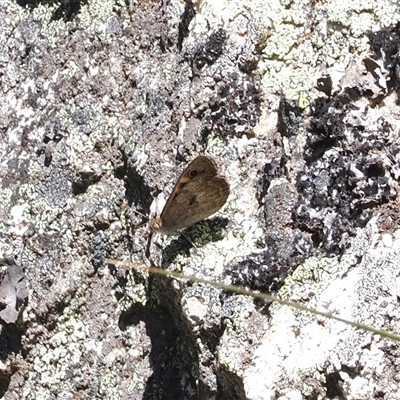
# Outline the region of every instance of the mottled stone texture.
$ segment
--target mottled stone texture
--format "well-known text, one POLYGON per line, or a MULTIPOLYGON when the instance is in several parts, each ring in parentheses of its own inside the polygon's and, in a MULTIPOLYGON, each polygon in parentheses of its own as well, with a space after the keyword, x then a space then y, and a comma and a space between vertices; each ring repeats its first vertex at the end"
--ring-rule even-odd
POLYGON ((302 0, 204 1, 63 0, 55 1, 3 0, 0 9, 0 258, 14 259, 19 274, 0 286, 1 310, 7 310, 0 332, 0 397, 7 399, 251 399, 400 399, 397 344, 381 337, 303 312, 198 284, 152 276, 104 263, 105 257, 148 264, 148 257, 164 268, 268 292, 378 328, 399 333, 400 219, 399 215, 400 143, 399 79, 400 27, 396 1, 380 0, 315 2, 302 0), (184 166, 198 154, 213 156, 230 183, 231 195, 222 211, 173 238, 155 237, 150 244, 146 224, 153 199, 162 192, 168 195, 184 166))

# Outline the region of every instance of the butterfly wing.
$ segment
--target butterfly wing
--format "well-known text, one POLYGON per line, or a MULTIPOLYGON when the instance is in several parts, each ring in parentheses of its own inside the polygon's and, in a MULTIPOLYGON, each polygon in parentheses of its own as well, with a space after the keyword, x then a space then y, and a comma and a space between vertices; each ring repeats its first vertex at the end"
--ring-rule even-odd
POLYGON ((229 185, 226 179, 222 176, 218 175, 217 167, 214 161, 208 157, 204 156, 198 156, 187 167, 177 182, 160 216, 161 224, 160 231, 169 234, 174 234, 178 231, 210 216, 220 209, 225 203, 229 194, 229 185))

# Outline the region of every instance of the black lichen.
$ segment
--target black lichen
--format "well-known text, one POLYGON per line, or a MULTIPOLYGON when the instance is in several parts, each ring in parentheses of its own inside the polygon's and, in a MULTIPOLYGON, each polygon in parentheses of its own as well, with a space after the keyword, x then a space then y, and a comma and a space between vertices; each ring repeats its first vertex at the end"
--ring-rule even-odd
POLYGON ((390 136, 383 133, 388 127, 383 118, 373 126, 369 126, 362 118, 362 112, 355 107, 347 106, 339 106, 337 102, 332 102, 326 113, 314 117, 311 121, 307 142, 304 151, 306 165, 297 178, 297 188, 299 195, 298 204, 294 211, 295 226, 310 233, 316 247, 322 246, 325 250, 336 251, 345 248, 348 244, 348 238, 354 234, 357 227, 364 227, 369 220, 375 208, 396 198, 397 194, 396 186, 392 184, 396 177, 396 166, 391 160, 396 158, 400 151, 400 146, 391 142, 390 136))
POLYGON ((297 230, 284 236, 280 241, 270 236, 266 237, 262 251, 248 255, 242 258, 238 258, 231 262, 226 268, 225 273, 229 277, 231 284, 242 286, 254 290, 258 290, 263 292, 274 293, 279 290, 288 274, 303 261, 308 256, 312 253, 312 245, 307 236, 297 230))

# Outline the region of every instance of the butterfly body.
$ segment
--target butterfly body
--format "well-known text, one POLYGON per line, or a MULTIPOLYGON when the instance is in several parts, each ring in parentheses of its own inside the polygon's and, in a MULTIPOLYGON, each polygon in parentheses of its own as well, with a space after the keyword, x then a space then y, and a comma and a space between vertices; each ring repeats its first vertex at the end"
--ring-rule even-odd
POLYGON ((225 203, 229 194, 229 185, 225 177, 218 174, 216 163, 210 158, 206 156, 200 155, 192 161, 184 171, 178 180, 159 217, 155 218, 150 221, 150 226, 153 231, 163 233, 169 235, 175 235, 181 230, 194 224, 208 217, 218 211, 225 203))

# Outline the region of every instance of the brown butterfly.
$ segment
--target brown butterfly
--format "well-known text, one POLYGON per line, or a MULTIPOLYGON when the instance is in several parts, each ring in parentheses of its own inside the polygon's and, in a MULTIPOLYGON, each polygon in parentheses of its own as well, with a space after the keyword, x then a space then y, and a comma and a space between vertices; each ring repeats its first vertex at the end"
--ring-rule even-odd
POLYGON ((214 160, 206 156, 200 155, 192 161, 184 171, 178 180, 159 217, 153 218, 150 222, 151 229, 156 232, 160 232, 169 235, 174 235, 184 228, 188 227, 208 217, 218 211, 225 203, 229 194, 229 185, 225 177, 218 174, 217 166, 214 160))

